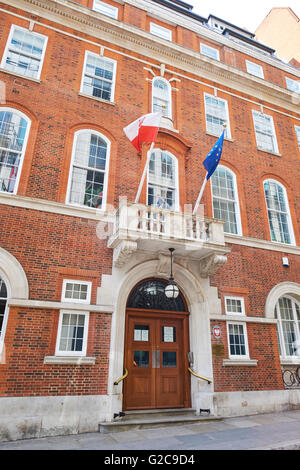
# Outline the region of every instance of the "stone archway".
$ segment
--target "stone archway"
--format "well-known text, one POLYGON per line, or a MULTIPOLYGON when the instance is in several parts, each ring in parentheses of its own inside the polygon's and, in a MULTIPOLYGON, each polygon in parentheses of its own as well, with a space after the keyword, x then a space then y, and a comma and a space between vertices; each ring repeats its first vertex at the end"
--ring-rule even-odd
MULTIPOLYGON (((112 412, 122 411, 122 390, 123 384, 114 385, 114 381, 123 374, 126 307, 128 297, 134 286, 144 279, 158 277, 168 280, 168 269, 167 258, 163 255, 157 259, 145 261, 125 269, 113 269, 112 276, 108 276, 103 280, 101 289, 107 300, 115 308, 112 317, 112 325, 108 391, 111 400, 112 412)), ((209 287, 209 278, 201 279, 197 274, 197 270, 192 270, 175 260, 174 267, 174 278, 186 300, 189 313, 190 349, 194 354, 194 370, 200 374, 209 377, 213 377, 209 313, 213 305, 214 311, 218 311, 220 307, 216 288, 209 287)), ((195 409, 204 408, 213 408, 212 398, 213 390, 213 385, 191 377, 191 404, 195 409)), ((98 297, 102 295, 100 289, 98 297)))

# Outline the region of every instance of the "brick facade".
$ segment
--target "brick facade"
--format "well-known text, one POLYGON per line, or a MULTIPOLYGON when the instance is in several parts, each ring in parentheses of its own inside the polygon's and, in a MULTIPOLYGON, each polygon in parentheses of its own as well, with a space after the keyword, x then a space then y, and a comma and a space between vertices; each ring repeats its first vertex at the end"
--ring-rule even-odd
MULTIPOLYGON (((216 137, 206 132, 204 92, 227 100, 232 139, 225 139, 221 164, 235 172, 241 217, 242 238, 227 238, 227 247, 231 249, 226 264, 210 277, 210 286, 218 289, 217 298, 221 306, 221 315, 225 314, 224 295, 244 296, 246 313, 252 320, 246 323, 250 358, 257 360, 257 366, 224 366, 222 361, 228 357, 228 344, 225 319, 212 319, 210 326, 221 325, 221 336, 218 340, 211 335, 211 343, 224 346, 223 356, 212 355, 214 392, 284 390, 275 323, 264 323, 266 299, 274 285, 287 282, 300 284, 300 263, 299 259, 300 229, 299 209, 300 195, 300 152, 293 127, 300 124, 300 116, 292 102, 297 98, 285 95, 285 76, 299 80, 299 73, 290 68, 289 73, 262 54, 260 60, 242 52, 241 48, 216 43, 204 36, 200 41, 219 49, 221 67, 213 80, 208 78, 207 58, 203 57, 203 62, 197 73, 191 71, 190 59, 193 54, 199 56, 199 33, 179 23, 176 27, 152 17, 150 12, 126 3, 106 2, 119 8, 119 23, 136 35, 136 47, 131 50, 130 43, 112 43, 109 31, 107 41, 100 38, 79 22, 70 27, 70 19, 63 24, 60 16, 38 9, 34 14, 25 9, 0 4, 0 58, 4 52, 12 23, 28 30, 30 20, 34 22, 33 31, 49 37, 40 82, 0 69, 0 78, 6 85, 6 97, 1 106, 19 110, 32 120, 17 195, 2 195, 0 207, 1 218, 0 233, 1 247, 20 263, 28 279, 30 301, 61 303, 63 279, 92 281, 91 306, 104 302, 98 292, 104 276, 113 275, 113 250, 107 247, 107 240, 97 237, 99 218, 92 209, 81 212, 66 201, 74 134, 83 128, 98 131, 111 142, 108 177, 107 204, 116 208, 121 195, 134 200, 146 157, 147 145, 139 155, 124 136, 123 128, 138 117, 151 111, 151 81, 154 75, 160 75, 162 62, 167 67, 163 76, 172 84, 173 130, 160 129, 155 146, 169 151, 178 158, 180 209, 186 204, 194 204, 204 177, 203 158, 216 142, 216 137), (268 178, 275 179, 286 188, 295 239, 295 247, 272 246, 262 182, 268 178), (81 95, 80 91, 85 51, 100 53, 100 46, 104 47, 104 57, 117 61, 114 103, 81 95), (273 119, 280 154, 257 150, 252 112, 262 110, 273 119), (155 42, 151 51, 148 38, 143 49, 141 45, 141 37, 152 21, 173 31, 171 46, 155 42), (245 59, 264 65, 265 84, 258 84, 254 81, 247 87, 236 87, 238 74, 245 83, 245 59), (173 44, 184 47, 188 57, 186 66, 178 67, 178 52, 174 51, 174 63, 170 57, 173 44), (235 76, 231 81, 223 79, 227 66, 235 76), (274 86, 282 87, 280 99, 271 94, 274 86), (282 265, 282 256, 289 258, 289 268, 282 265)), ((107 395, 108 387, 112 318, 111 313, 90 310, 87 350, 87 356, 96 358, 93 364, 53 364, 44 362, 45 357, 54 356, 60 307, 26 305, 10 307, 5 336, 5 360, 0 366, 0 396, 7 397, 69 395, 107 395)), ((208 183, 202 200, 205 216, 213 217, 211 189, 208 183)), ((92 0, 77 2, 83 6, 77 16, 91 14, 92 0)), ((93 20, 104 26, 110 20, 100 15, 93 20)), ((146 190, 144 186, 140 201, 146 204, 146 190)), ((75 4, 66 0, 64 8, 68 11, 75 4)))

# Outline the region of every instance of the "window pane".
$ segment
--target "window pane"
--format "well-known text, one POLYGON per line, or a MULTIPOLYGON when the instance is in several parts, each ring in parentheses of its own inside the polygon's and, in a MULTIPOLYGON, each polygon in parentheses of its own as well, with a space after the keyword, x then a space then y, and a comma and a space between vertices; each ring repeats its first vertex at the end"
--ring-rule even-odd
POLYGON ((135 325, 134 328, 134 341, 149 341, 149 326, 141 325, 135 325))
POLYGON ((27 126, 27 122, 17 114, 9 111, 1 111, 0 114, 0 190, 3 191, 12 193, 14 191, 20 162, 23 150, 24 142, 27 126))
POLYGON ((150 161, 149 170, 148 200, 148 205, 154 205, 158 207, 165 208, 173 210, 175 208, 176 186, 176 180, 175 159, 166 153, 164 152, 158 151, 152 153, 150 161))
POLYGON ((228 326, 229 336, 229 344, 230 354, 233 355, 242 356, 246 355, 245 337, 244 334, 244 325, 233 324, 229 324, 228 326))
POLYGON ((68 351, 70 352, 75 351, 82 351, 83 344, 84 328, 85 316, 80 314, 63 314, 62 323, 59 351, 68 351))
POLYGON ((147 351, 134 351, 134 355, 133 364, 135 367, 149 367, 149 352, 147 351))
POLYGON ((98 135, 89 132, 82 133, 77 136, 72 177, 70 196, 70 202, 73 203, 97 208, 102 206, 105 170, 106 166, 107 146, 106 142, 98 135))
POLYGON ((291 240, 288 219, 288 214, 286 200, 283 188, 278 184, 272 181, 268 181, 264 183, 264 187, 266 202, 268 210, 268 216, 272 241, 274 241, 291 244, 291 240))
POLYGON ((300 309, 299 305, 295 301, 290 298, 286 297, 281 297, 278 302, 275 311, 280 324, 278 324, 278 332, 281 355, 285 349, 285 356, 298 356, 299 354, 298 350, 299 346, 300 337, 299 332, 299 319, 300 309), (281 337, 280 332, 280 325, 281 327, 283 337, 281 337))
POLYGON ((112 87, 114 70, 114 66, 113 62, 107 61, 100 57, 97 57, 92 55, 88 55, 87 58, 82 91, 87 94, 93 96, 101 98, 106 100, 110 100, 111 98, 112 87))
POLYGON ((40 70, 42 54, 45 42, 45 39, 31 32, 22 30, 15 28, 8 49, 5 66, 9 70, 16 72, 29 77, 37 78, 40 70))
POLYGON ((95 0, 93 9, 96 11, 111 17, 117 19, 118 15, 118 8, 115 7, 111 5, 98 0, 95 0))
POLYGON ((162 329, 162 342, 176 342, 176 327, 168 326, 163 326, 162 329))
POLYGON ((237 205, 235 193, 233 176, 223 168, 217 168, 211 179, 213 198, 213 209, 214 217, 225 222, 224 227, 224 232, 238 234, 237 215, 237 205))
POLYGON ((254 112, 253 114, 254 120, 255 131, 257 142, 258 148, 264 150, 273 152, 277 152, 276 142, 271 117, 263 114, 254 112))
POLYGON ((162 353, 162 367, 175 367, 177 366, 176 359, 176 351, 174 352, 168 351, 162 353))

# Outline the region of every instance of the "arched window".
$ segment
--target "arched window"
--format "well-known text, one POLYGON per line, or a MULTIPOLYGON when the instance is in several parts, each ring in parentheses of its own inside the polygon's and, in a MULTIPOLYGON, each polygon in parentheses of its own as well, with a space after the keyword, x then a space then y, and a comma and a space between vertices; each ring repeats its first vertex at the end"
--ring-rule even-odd
POLYGON ((68 192, 67 201, 72 204, 87 206, 101 209, 105 207, 107 186, 107 177, 109 165, 110 141, 98 132, 91 130, 81 130, 75 134, 68 192))
POLYGON ((0 272, 0 355, 2 351, 4 337, 7 318, 7 313, 8 309, 7 305, 8 293, 8 288, 7 284, 4 280, 0 272))
POLYGON ((168 298, 165 294, 165 288, 168 284, 167 281, 160 279, 154 279, 150 280, 146 280, 137 285, 130 294, 127 304, 127 308, 150 309, 157 310, 178 311, 182 312, 187 310, 182 294, 180 293, 176 299, 168 298))
POLYGON ((22 113, 16 110, 8 108, 0 108, 0 191, 11 193, 16 193, 21 171, 30 125, 29 119, 22 113))
POLYGON ((162 112, 163 116, 167 117, 171 119, 172 117, 171 89, 171 87, 168 81, 161 77, 153 78, 152 87, 152 112, 162 112))
POLYGON ((178 176, 177 159, 168 152, 157 149, 152 152, 149 166, 148 177, 148 205, 154 205, 158 207, 166 208, 172 210, 177 210, 179 206, 178 187, 178 176))
POLYGON ((279 183, 273 180, 266 180, 264 183, 264 190, 267 208, 268 218, 271 236, 272 241, 290 244, 294 244, 294 238, 291 220, 285 188, 279 183))
POLYGON ((211 177, 212 198, 213 204, 213 214, 214 218, 222 220, 225 222, 224 227, 224 232, 241 235, 242 234, 240 218, 240 213, 235 174, 230 170, 222 166, 219 166, 211 177))
POLYGON ((275 316, 278 320, 277 329, 280 351, 280 355, 283 357, 289 357, 294 356, 300 358, 300 304, 292 297, 288 296, 284 296, 278 299, 275 309, 275 316))

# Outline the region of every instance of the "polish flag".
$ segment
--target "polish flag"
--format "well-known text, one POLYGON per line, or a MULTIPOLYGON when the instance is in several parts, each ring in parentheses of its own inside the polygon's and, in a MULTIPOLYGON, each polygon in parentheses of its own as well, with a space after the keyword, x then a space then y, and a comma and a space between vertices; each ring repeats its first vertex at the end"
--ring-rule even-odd
POLYGON ((162 114, 161 112, 157 112, 144 115, 123 129, 125 134, 137 150, 139 153, 141 150, 140 144, 144 142, 150 143, 154 143, 157 135, 162 114))

